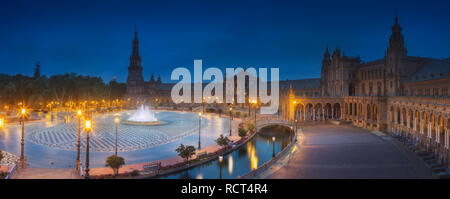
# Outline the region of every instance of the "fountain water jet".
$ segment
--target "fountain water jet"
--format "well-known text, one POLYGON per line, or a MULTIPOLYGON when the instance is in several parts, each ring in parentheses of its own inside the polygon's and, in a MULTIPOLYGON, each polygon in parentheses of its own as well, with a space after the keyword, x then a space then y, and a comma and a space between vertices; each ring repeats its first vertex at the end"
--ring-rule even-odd
POLYGON ((137 125, 156 125, 165 124, 165 123, 160 121, 156 118, 154 114, 147 106, 141 105, 125 122, 126 124, 137 125))

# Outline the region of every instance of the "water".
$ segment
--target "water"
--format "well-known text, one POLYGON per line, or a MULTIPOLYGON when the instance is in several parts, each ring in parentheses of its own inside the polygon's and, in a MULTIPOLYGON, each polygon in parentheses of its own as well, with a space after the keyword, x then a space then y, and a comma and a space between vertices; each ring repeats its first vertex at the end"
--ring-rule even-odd
POLYGON ((158 120, 155 115, 149 108, 148 106, 141 105, 129 118, 128 120, 130 121, 137 122, 153 122, 158 120))
MULTIPOLYGON (((243 145, 238 149, 224 156, 222 164, 222 179, 233 179, 242 176, 259 167, 268 161, 272 159, 273 147, 272 137, 276 137, 275 144, 275 154, 277 154, 283 149, 291 143, 292 133, 287 129, 283 127, 276 127, 268 129, 264 129, 256 135, 247 143, 243 145)), ((159 177, 163 179, 218 179, 220 174, 220 163, 217 159, 187 170, 165 176, 159 177)))
MULTIPOLYGON (((126 164, 133 164, 159 160, 177 156, 175 149, 181 144, 197 146, 198 140, 198 117, 197 113, 186 112, 154 111, 155 116, 159 119, 166 122, 166 125, 158 126, 135 126, 123 124, 119 124, 118 129, 119 139, 119 151, 118 155, 124 157, 126 164)), ((76 147, 78 120, 72 120, 66 123, 59 119, 51 120, 51 115, 42 115, 45 119, 42 121, 25 123, 25 156, 30 167, 41 168, 73 168, 77 157, 76 147)), ((94 127, 91 133, 90 150, 90 168, 105 167, 105 163, 106 157, 114 154, 115 128, 114 121, 115 113, 111 114, 99 115, 94 117, 94 127)), ((215 140, 221 134, 228 135, 229 129, 229 119, 219 117, 213 114, 206 114, 202 116, 201 141, 203 146, 215 144, 215 140)), ((7 124, 1 133, 0 140, 0 149, 11 153, 20 156, 20 149, 21 127, 18 123, 7 124)), ((84 165, 85 155, 85 132, 82 130, 81 149, 81 159, 84 165)), ((128 111, 120 113, 122 120, 128 119, 132 112, 128 111)))

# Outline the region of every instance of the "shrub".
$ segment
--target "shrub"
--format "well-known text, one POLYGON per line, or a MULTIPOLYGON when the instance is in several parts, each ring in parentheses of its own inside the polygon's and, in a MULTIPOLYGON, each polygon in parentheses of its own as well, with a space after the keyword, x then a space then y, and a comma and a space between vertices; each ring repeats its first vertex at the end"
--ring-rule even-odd
POLYGON ((245 128, 239 127, 238 131, 238 135, 242 138, 246 136, 247 135, 247 131, 244 129, 245 128))
POLYGON ((138 170, 132 170, 134 171, 130 172, 130 175, 133 177, 139 176, 140 174, 138 170))
POLYGON ((216 139, 216 143, 220 146, 224 146, 229 145, 227 144, 231 141, 226 137, 225 138, 222 134, 216 139))

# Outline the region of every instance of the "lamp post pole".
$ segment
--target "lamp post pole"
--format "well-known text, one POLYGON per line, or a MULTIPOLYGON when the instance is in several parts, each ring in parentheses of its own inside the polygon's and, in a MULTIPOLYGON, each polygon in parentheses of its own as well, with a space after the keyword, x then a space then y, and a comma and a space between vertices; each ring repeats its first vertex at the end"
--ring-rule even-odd
POLYGON ((115 154, 117 157, 118 145, 118 125, 120 121, 119 117, 116 117, 115 120, 115 154))
MULTIPOLYGON (((1 136, 1 132, 4 126, 4 118, 0 116, 0 138, 1 136)), ((1 150, 1 145, 0 148, 0 153, 2 153, 1 150)))
POLYGON ((200 137, 201 131, 201 120, 202 114, 200 111, 199 116, 199 129, 198 144, 198 150, 202 149, 201 148, 201 141, 200 137))
POLYGON ((273 137, 272 136, 273 147, 273 151, 272 158, 275 158, 275 151, 274 146, 275 148, 275 139, 277 138, 273 137))
POLYGON ((85 167, 86 165, 85 172, 85 179, 89 179, 90 178, 89 173, 89 141, 90 137, 89 134, 91 130, 92 126, 92 124, 91 120, 86 120, 85 126, 86 132, 86 158, 85 167))
POLYGON ((219 179, 222 179, 222 168, 223 156, 219 156, 219 179))
POLYGON ((256 122, 257 108, 257 104, 255 103, 257 103, 255 100, 254 109, 254 118, 255 132, 256 134, 256 124, 257 126, 256 122))
POLYGON ((81 118, 82 114, 81 110, 79 110, 77 111, 78 121, 78 131, 77 148, 77 153, 76 166, 76 170, 79 171, 80 167, 79 167, 81 160, 80 150, 81 142, 81 118))
POLYGON ((232 136, 232 119, 233 121, 232 107, 229 108, 230 112, 230 127, 229 136, 232 136))
POLYGON ((24 149, 24 127, 25 119, 26 109, 22 108, 21 110, 22 120, 22 126, 21 143, 21 154, 20 159, 22 169, 23 168, 25 168, 25 164, 24 149))

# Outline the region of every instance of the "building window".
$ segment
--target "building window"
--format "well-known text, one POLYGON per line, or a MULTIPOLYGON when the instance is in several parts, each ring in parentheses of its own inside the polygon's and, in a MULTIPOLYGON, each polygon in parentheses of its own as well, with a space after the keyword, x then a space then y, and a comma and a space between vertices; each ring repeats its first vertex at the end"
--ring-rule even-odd
POLYGON ((448 94, 448 89, 446 88, 442 88, 442 94, 441 92, 442 96, 447 96, 448 94))
POLYGON ((439 92, 438 88, 433 88, 433 96, 437 97, 438 95, 439 97, 439 92))
POLYGON ((365 85, 363 82, 361 86, 362 88, 362 94, 365 95, 366 95, 365 86, 365 85))

